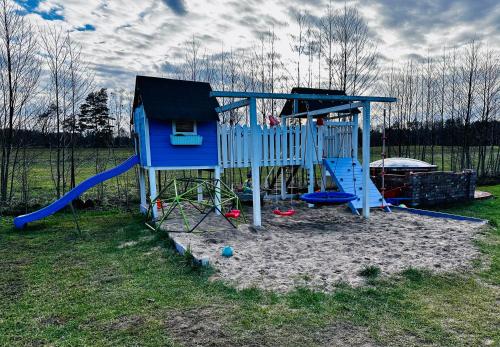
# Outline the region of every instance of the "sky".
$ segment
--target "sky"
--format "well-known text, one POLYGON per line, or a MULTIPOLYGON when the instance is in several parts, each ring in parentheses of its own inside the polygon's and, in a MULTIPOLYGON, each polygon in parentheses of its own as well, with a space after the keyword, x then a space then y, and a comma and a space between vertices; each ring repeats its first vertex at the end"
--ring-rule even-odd
MULTIPOLYGON (((39 25, 60 25, 73 32, 74 39, 80 43, 100 87, 132 89, 136 74, 159 76, 165 75, 165 67, 179 62, 181 49, 194 34, 202 43, 202 49, 214 52, 220 51, 223 42, 225 49, 247 47, 258 41, 259 34, 273 27, 280 40, 278 45, 286 63, 292 64, 294 57, 290 47, 288 34, 296 30, 293 18, 296 11, 305 10, 315 16, 321 16, 330 0, 109 0, 15 0, 22 8, 22 13, 39 25)), ((483 40, 491 47, 500 49, 500 0, 349 0, 346 4, 356 6, 367 22, 379 50, 386 60, 402 61, 412 58, 417 59, 428 54, 437 54, 446 46, 462 45, 474 38, 483 40)), ((346 1, 333 1, 333 6, 342 7, 346 1)))

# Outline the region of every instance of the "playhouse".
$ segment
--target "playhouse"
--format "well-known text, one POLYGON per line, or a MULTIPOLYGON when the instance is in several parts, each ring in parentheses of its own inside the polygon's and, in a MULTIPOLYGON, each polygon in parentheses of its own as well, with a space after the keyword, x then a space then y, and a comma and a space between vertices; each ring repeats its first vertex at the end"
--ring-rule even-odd
MULTIPOLYGON (((136 76, 132 118, 136 155, 116 167, 85 180, 58 200, 43 209, 18 217, 14 220, 16 227, 21 228, 30 222, 46 217, 69 205, 84 192, 99 183, 123 173, 138 164, 139 168, 140 210, 145 213, 151 211, 153 221, 157 219, 159 212, 154 206, 158 197, 157 172, 164 170, 198 170, 199 177, 208 169, 214 179, 214 212, 221 215, 223 207, 221 174, 227 169, 243 168, 250 173, 253 181, 252 192, 252 211, 253 225, 261 226, 261 168, 278 168, 274 180, 280 182, 279 193, 282 199, 286 199, 289 181, 284 175, 299 168, 307 171, 307 193, 300 197, 310 205, 347 203, 354 213, 360 213, 368 219, 372 207, 389 209, 380 193, 370 179, 370 150, 371 102, 396 102, 395 97, 355 96, 347 95, 342 91, 306 88, 293 88, 290 93, 270 93, 227 91, 213 91, 209 83, 142 76, 136 76), (284 105, 278 116, 258 112, 258 105, 270 101, 280 100, 284 105), (242 108, 247 116, 239 120, 222 123, 219 116, 242 108), (338 190, 327 192, 325 183, 328 174, 338 190), (359 129, 361 129, 362 161, 358 157, 359 129), (321 179, 317 183, 315 171, 318 167, 321 171, 321 179), (320 187, 320 192, 315 192, 316 185, 320 187)), ((202 183, 198 188, 198 200, 203 200, 202 183)))
MULTIPOLYGON (((394 98, 362 96, 348 96, 341 91, 305 88, 295 88, 288 94, 222 91, 212 91, 209 83, 137 76, 133 109, 133 120, 137 151, 140 158, 141 211, 146 211, 149 201, 154 201, 157 195, 156 172, 160 170, 213 170, 215 179, 220 180, 222 172, 227 169, 248 168, 253 178, 253 225, 261 225, 260 167, 302 167, 308 171, 308 194, 314 194, 315 180, 315 166, 321 166, 320 190, 325 191, 324 178, 328 172, 342 194, 336 196, 336 202, 348 202, 354 213, 362 208, 364 217, 369 217, 369 207, 386 206, 380 194, 369 178, 369 148, 370 102, 395 102, 394 98), (257 113, 257 101, 265 99, 285 100, 278 122, 257 113), (219 124, 219 114, 248 106, 248 120, 219 124), (360 115, 362 115, 363 153, 363 166, 358 160, 358 132, 360 115), (232 101, 224 105, 220 105, 217 98, 232 101), (149 200, 147 196, 146 177, 149 178, 149 200), (347 194, 354 198, 346 199, 347 194)), ((304 198, 309 204, 332 202, 331 194, 316 194, 310 199, 304 198)), ((285 199, 287 190, 287 179, 281 179, 281 195, 285 199)), ((153 217, 158 217, 155 209, 153 217)))

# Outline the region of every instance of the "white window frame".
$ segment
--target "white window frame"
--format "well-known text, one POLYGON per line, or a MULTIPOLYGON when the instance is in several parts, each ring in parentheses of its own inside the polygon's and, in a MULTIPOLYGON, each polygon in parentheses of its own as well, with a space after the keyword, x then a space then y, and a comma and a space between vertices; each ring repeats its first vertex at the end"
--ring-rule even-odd
POLYGON ((197 121, 192 121, 193 123, 193 132, 178 132, 176 129, 176 121, 172 121, 172 131, 173 135, 197 135, 197 121))

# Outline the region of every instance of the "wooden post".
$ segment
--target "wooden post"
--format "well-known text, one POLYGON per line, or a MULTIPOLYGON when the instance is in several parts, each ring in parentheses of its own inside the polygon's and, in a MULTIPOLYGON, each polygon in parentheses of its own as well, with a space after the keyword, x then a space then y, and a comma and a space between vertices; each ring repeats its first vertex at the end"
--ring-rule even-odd
POLYGON ((352 138, 351 136, 352 142, 352 151, 353 151, 352 155, 355 161, 356 160, 358 159, 358 135, 359 123, 358 114, 354 114, 353 116, 352 123, 353 123, 352 130, 352 138))
POLYGON ((221 168, 220 166, 216 166, 214 172, 214 177, 216 181, 215 194, 215 201, 216 209, 215 213, 220 216, 221 207, 222 209, 221 202, 221 181, 220 183, 221 175, 221 168))
POLYGON ((153 168, 149 168, 148 170, 149 174, 150 194, 150 198, 152 213, 153 220, 157 220, 158 218, 158 212, 155 199, 157 198, 156 179, 155 169, 153 168))
POLYGON ((369 193, 368 184, 370 177, 369 178, 370 152, 370 102, 364 102, 363 110, 362 149, 362 156, 363 160, 362 165, 362 179, 363 195, 362 197, 363 215, 365 218, 369 218, 370 214, 369 197, 369 193))
POLYGON ((280 125, 281 125, 281 137, 282 141, 281 146, 281 159, 282 157, 281 164, 281 190, 281 199, 284 200, 286 199, 287 190, 286 183, 286 170, 287 162, 286 164, 287 156, 287 152, 286 148, 287 144, 287 138, 286 118, 282 117, 280 125))
POLYGON ((197 184, 197 200, 198 202, 202 202, 203 200, 203 187, 201 183, 202 175, 202 170, 198 170, 198 178, 199 180, 197 184))
POLYGON ((325 165, 321 165, 321 179, 320 188, 322 192, 325 192, 326 190, 326 172, 325 165))
MULTIPOLYGON (((314 160, 313 162, 314 148, 315 144, 314 143, 315 139, 314 124, 313 126, 312 116, 308 115, 307 117, 306 134, 306 139, 308 139, 306 142, 307 147, 306 147, 305 151, 307 159, 307 162, 304 162, 308 171, 309 177, 308 193, 313 193, 314 191, 315 178, 314 175, 314 160)), ((309 209, 310 208, 314 207, 314 204, 308 204, 309 209)))
POLYGON ((252 161, 251 165, 252 177, 253 186, 252 184, 253 198, 253 222, 254 226, 261 226, 261 212, 260 189, 260 175, 259 170, 261 158, 261 154, 260 152, 261 148, 260 141, 260 128, 257 121, 257 107, 255 98, 250 98, 250 122, 252 138, 252 161))
POLYGON ((143 213, 147 213, 147 209, 146 192, 146 186, 145 169, 139 166, 139 178, 140 198, 140 212, 143 213))

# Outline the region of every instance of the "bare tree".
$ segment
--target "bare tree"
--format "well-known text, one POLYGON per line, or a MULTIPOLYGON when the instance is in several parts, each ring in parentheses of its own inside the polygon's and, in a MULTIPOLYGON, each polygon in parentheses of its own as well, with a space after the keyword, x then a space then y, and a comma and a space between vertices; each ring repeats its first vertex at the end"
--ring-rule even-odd
POLYGON ((336 20, 334 11, 332 5, 332 1, 330 0, 328 6, 327 6, 325 15, 321 19, 319 26, 320 26, 321 35, 320 44, 320 49, 327 65, 328 73, 328 89, 332 89, 333 81, 334 63, 335 65, 334 56, 335 32, 335 24, 336 20))
POLYGON ((70 114, 65 120, 64 127, 66 131, 69 131, 69 141, 70 151, 69 155, 70 167, 70 189, 74 188, 76 184, 75 169, 76 171, 75 157, 76 137, 80 131, 78 128, 78 121, 77 119, 79 106, 87 94, 91 91, 93 84, 93 77, 88 73, 89 69, 87 64, 83 61, 81 53, 81 46, 74 42, 68 34, 65 42, 67 51, 67 81, 70 96, 69 105, 70 114))
POLYGON ((301 73, 300 69, 301 59, 302 54, 305 50, 304 43, 304 31, 306 23, 306 14, 302 10, 295 13, 294 18, 297 25, 297 34, 290 34, 291 41, 291 45, 292 51, 297 54, 296 63, 296 85, 300 86, 300 82, 301 73))
POLYGON ((190 72, 190 79, 193 81, 197 81, 200 67, 200 63, 199 52, 201 44, 199 40, 193 35, 191 40, 186 42, 186 57, 185 57, 189 72, 190 72))
POLYGON ((10 0, 0 0, 0 87, 2 91, 0 125, 2 133, 0 143, 1 147, 0 180, 0 203, 6 204, 9 196, 9 179, 11 174, 11 159, 14 142, 14 129, 16 121, 22 115, 25 108, 35 93, 40 73, 40 65, 37 56, 37 45, 35 33, 31 25, 24 16, 22 16, 10 0))
POLYGON ((67 66, 66 62, 68 55, 67 35, 61 27, 47 26, 42 32, 41 41, 51 81, 51 85, 53 101, 55 108, 56 123, 55 127, 56 137, 56 177, 54 178, 57 197, 60 197, 64 190, 65 181, 64 168, 64 149, 63 144, 67 135, 63 126, 65 120, 62 116, 66 115, 66 106, 63 99, 63 95, 65 92, 67 73, 67 66))
POLYGON ((337 50, 334 55, 334 69, 336 85, 349 94, 360 94, 367 90, 378 77, 378 54, 375 46, 370 39, 370 35, 368 27, 364 19, 356 8, 348 7, 345 5, 342 10, 336 12, 334 16, 334 37, 337 50))

